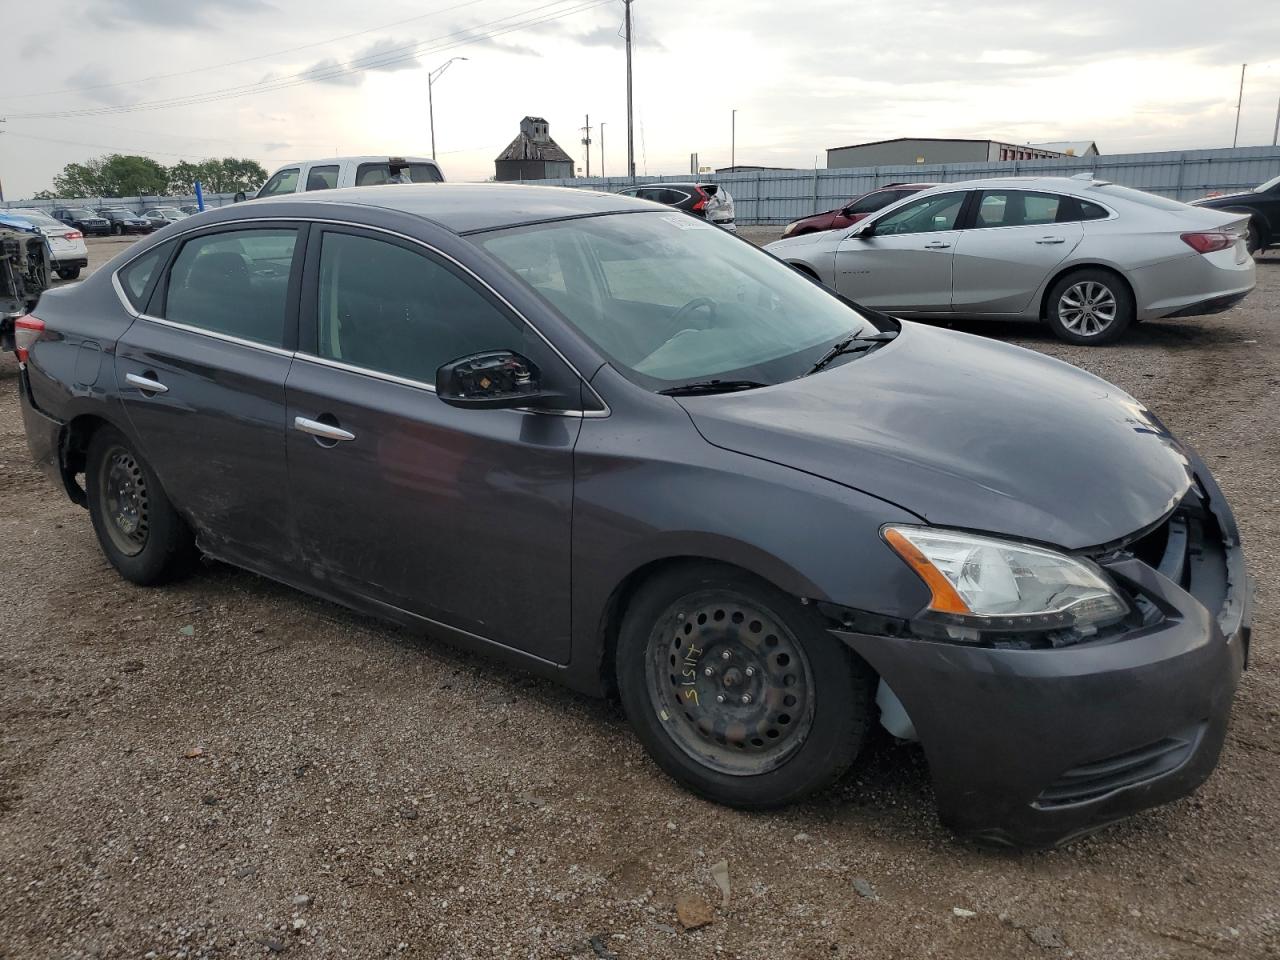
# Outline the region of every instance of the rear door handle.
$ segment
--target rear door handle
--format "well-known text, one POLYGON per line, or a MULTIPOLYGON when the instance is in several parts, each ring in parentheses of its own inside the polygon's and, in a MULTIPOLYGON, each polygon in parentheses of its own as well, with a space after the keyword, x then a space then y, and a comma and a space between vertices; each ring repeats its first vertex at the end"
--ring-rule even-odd
POLYGON ((156 380, 149 377, 130 373, 125 375, 126 382, 144 392, 150 393, 161 394, 168 392, 168 387, 156 380))
POLYGON ((319 421, 297 416, 294 422, 294 428, 323 440, 335 441, 352 441, 356 439, 354 434, 337 426, 319 421))
POLYGON ((924 249, 946 249, 951 247, 951 243, 939 241, 934 241, 924 245, 924 249))
POLYGON ((1035 241, 1038 244, 1052 245, 1055 244, 1061 244, 1065 242, 1065 238, 1057 237, 1044 237, 1035 241))

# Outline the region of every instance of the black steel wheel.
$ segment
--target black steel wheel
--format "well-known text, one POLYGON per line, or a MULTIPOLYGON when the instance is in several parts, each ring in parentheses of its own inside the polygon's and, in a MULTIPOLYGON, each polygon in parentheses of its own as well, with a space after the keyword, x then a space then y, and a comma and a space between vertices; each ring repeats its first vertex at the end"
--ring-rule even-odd
POLYGON ((855 759, 873 715, 873 674, 865 664, 829 634, 814 612, 770 585, 742 571, 714 563, 692 562, 670 567, 643 585, 627 608, 619 638, 616 662, 618 687, 627 715, 656 762, 677 780, 709 799, 744 808, 768 808, 792 802, 835 781, 855 759))
POLYGON ((672 741, 696 761, 728 775, 753 775, 778 767, 802 744, 812 724, 814 683, 809 658, 789 628, 771 611, 744 596, 713 590, 685 596, 667 608, 654 626, 646 677, 652 707, 666 723, 672 741))
POLYGON ((102 427, 92 436, 86 458, 86 489, 91 520, 100 545, 108 559, 125 578, 143 585, 164 582, 188 570, 196 554, 192 534, 167 497, 156 475, 127 438, 113 427, 102 427))

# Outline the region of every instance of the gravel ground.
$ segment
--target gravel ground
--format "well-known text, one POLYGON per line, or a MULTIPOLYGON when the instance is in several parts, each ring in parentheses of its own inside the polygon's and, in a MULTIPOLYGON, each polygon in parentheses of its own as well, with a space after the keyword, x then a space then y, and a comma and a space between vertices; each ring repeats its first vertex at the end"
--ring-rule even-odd
MULTIPOLYGON (((11 357, 0 358, 0 721, 0 958, 343 956, 355 957, 880 958, 1136 958, 1280 956, 1280 694, 1275 647, 1279 483, 1280 257, 1259 263, 1259 289, 1243 305, 1220 317, 1142 325, 1117 347, 1091 350, 1064 346, 1033 325, 957 325, 1079 363, 1142 399, 1204 454, 1236 508, 1258 589, 1255 657, 1235 703, 1234 724, 1220 769, 1198 794, 1050 854, 995 853, 957 841, 936 823, 923 757, 916 748, 880 743, 837 788, 810 803, 772 815, 735 813, 680 791, 648 761, 617 710, 218 564, 173 587, 153 591, 124 584, 102 560, 85 513, 70 504, 27 463, 11 357), (712 907, 708 926, 682 933, 674 904, 690 896, 712 907), (724 909, 711 867, 726 861, 732 897, 724 909)), ((119 242, 91 242, 95 265, 121 248, 119 242)))

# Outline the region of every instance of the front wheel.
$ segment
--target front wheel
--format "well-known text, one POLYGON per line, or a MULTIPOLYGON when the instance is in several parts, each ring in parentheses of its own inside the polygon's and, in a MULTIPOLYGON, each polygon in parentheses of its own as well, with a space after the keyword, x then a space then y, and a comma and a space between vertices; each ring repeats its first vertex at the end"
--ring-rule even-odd
POLYGON ((61 268, 57 269, 57 273, 60 278, 64 280, 73 280, 79 277, 81 270, 80 266, 75 267, 61 268))
POLYGON ((852 763, 866 737, 873 714, 873 672, 828 632, 815 614, 770 585, 736 569, 711 563, 690 563, 670 568, 644 585, 626 611, 616 653, 617 679, 623 706, 637 734, 660 767, 689 789, 711 800, 744 809, 766 809, 794 802, 834 782, 852 763))
POLYGON ((122 236, 125 232, 122 225, 116 224, 111 229, 112 234, 118 236, 122 236))
POLYGON ((1047 321, 1057 337, 1067 342, 1082 345, 1099 345, 1115 342, 1133 321, 1136 312, 1132 294, 1118 276, 1108 271, 1097 269, 1079 269, 1066 274, 1055 283, 1047 298, 1047 321))
POLYGON ((125 436, 114 428, 104 427, 92 436, 86 459, 86 489, 91 520, 102 550, 114 567, 128 580, 143 585, 152 585, 172 579, 188 570, 196 555, 193 538, 190 530, 171 504, 154 472, 125 436))

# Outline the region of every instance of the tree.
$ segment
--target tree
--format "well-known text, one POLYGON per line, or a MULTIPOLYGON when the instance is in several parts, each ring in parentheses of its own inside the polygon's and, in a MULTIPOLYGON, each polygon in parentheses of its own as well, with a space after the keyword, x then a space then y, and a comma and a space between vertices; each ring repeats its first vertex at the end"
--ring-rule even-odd
POLYGON ((267 172, 256 160, 229 157, 195 162, 181 161, 168 168, 149 157, 114 154, 80 163, 69 163, 54 179, 52 191, 43 191, 43 198, 126 197, 192 193, 197 179, 205 190, 212 193, 232 193, 258 187, 266 178, 267 172))
POLYGON ((170 168, 169 187, 175 192, 187 193, 192 191, 194 182, 199 180, 204 190, 215 193, 232 193, 257 187, 266 179, 267 173, 257 161, 227 157, 219 159, 211 159, 196 163, 181 161, 170 168))

